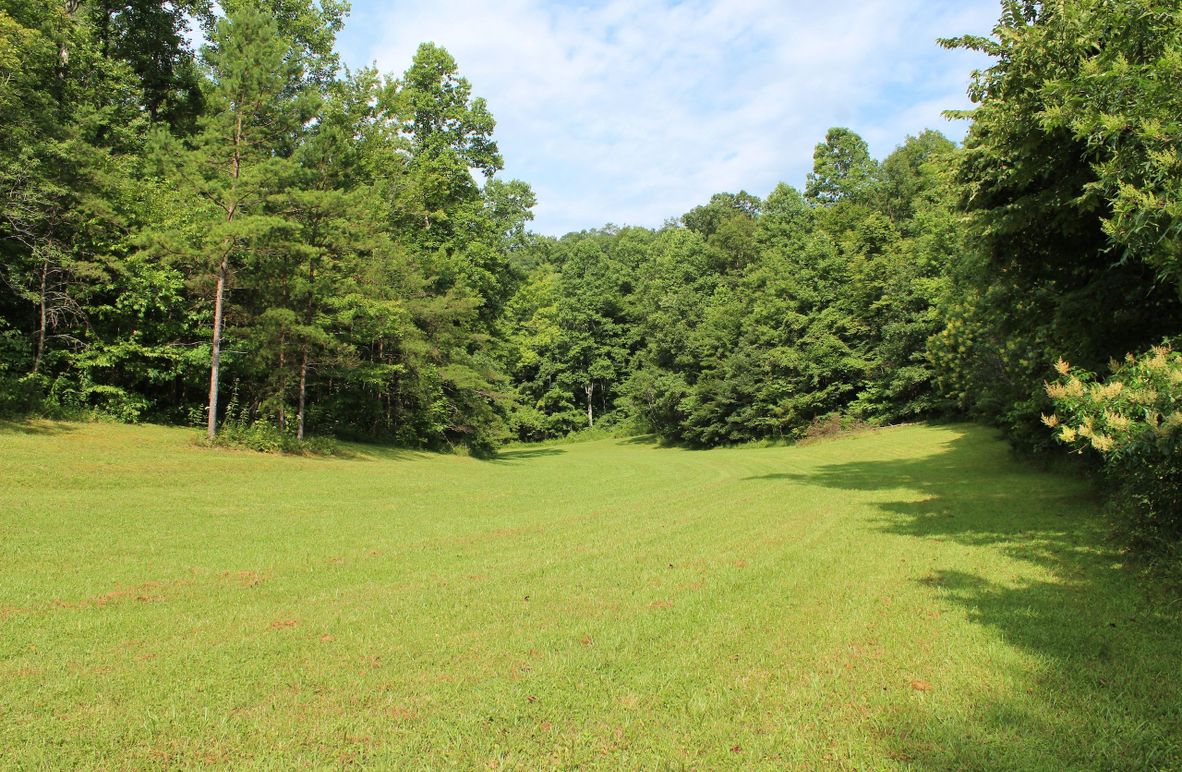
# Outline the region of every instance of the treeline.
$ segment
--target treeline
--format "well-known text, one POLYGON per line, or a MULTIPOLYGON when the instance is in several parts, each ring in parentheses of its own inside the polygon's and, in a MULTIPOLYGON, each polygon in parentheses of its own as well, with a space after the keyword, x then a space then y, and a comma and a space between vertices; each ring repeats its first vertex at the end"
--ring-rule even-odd
POLYGON ((508 306, 505 330, 512 354, 510 371, 521 395, 514 418, 523 439, 556 436, 597 422, 625 422, 673 442, 706 446, 768 438, 795 438, 815 421, 843 414, 870 422, 888 422, 952 412, 956 407, 940 388, 927 343, 943 326, 941 307, 950 294, 951 265, 966 251, 957 188, 949 173, 957 151, 952 142, 932 131, 910 139, 881 164, 872 159, 864 140, 847 129, 832 129, 820 146, 804 193, 782 184, 763 201, 745 192, 720 194, 660 230, 606 228, 537 243, 525 252, 536 264, 508 306))
POLYGON ((217 5, 149 0, 0 0, 0 411, 99 411, 122 419, 187 423, 242 436, 296 442, 309 433, 487 452, 506 440, 555 438, 592 425, 655 433, 668 442, 699 446, 798 437, 818 422, 887 422, 964 414, 997 425, 1026 450, 1085 446, 1114 473, 1111 484, 1157 519, 1156 538, 1179 533, 1182 366, 1170 348, 1182 328, 1182 17, 1168 0, 1005 1, 994 35, 943 41, 988 53, 994 65, 971 78, 971 127, 962 147, 931 131, 909 139, 880 163, 849 129, 833 128, 819 145, 803 191, 782 184, 764 198, 723 192, 658 229, 608 227, 551 240, 526 231, 535 199, 525 182, 503 181, 492 116, 444 49, 424 44, 402 76, 342 69, 333 46, 345 9, 331 0, 237 0, 217 5), (206 42, 198 52, 188 42, 197 28, 206 42))
POLYGON ((0 408, 62 411, 95 410, 128 420, 184 422, 240 430, 271 426, 281 436, 318 432, 429 446, 463 443, 486 450, 508 435, 503 420, 512 393, 497 364, 496 335, 501 309, 516 289, 507 263, 523 242, 534 196, 524 183, 501 181, 493 118, 443 49, 424 44, 402 78, 341 70, 333 45, 347 6, 331 1, 222 2, 216 15, 210 4, 130 0, 6 0, 0 7, 0 214, 0 408), (197 28, 208 42, 198 53, 187 42, 197 28))

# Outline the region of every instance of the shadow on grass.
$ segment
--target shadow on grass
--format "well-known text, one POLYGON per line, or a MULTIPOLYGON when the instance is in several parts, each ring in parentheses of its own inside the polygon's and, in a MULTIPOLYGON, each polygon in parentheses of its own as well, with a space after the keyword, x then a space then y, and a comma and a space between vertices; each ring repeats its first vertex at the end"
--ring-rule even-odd
POLYGON ((616 444, 623 445, 641 445, 658 446, 663 447, 665 445, 656 434, 646 434, 642 435, 636 435, 619 440, 616 444))
POLYGON ((1179 605, 1158 598, 1130 572, 1118 570, 1120 557, 1087 483, 1067 476, 1040 472, 1011 459, 1005 446, 984 429, 967 428, 933 455, 924 458, 832 464, 810 473, 779 473, 747 478, 753 481, 787 480, 834 489, 880 493, 878 529, 906 538, 947 541, 975 549, 990 550, 1038 567, 1019 576, 980 576, 965 570, 960 559, 915 580, 930 590, 938 602, 959 608, 971 622, 993 631, 1000 640, 1032 656, 1035 667, 1003 674, 1009 689, 993 689, 990 697, 955 715, 935 715, 919 701, 892 719, 895 724, 882 738, 885 753, 923 768, 1182 768, 1182 615, 1179 605))
POLYGON ((493 462, 514 462, 526 460, 534 458, 554 456, 566 453, 564 449, 549 447, 542 447, 540 448, 529 448, 499 451, 493 456, 489 460, 493 462))
POLYGON ((320 459, 332 459, 352 461, 402 461, 436 455, 429 451, 389 444, 371 443, 349 440, 330 439, 304 453, 295 453, 291 455, 320 459))
POLYGON ((70 433, 76 431, 77 427, 72 424, 40 419, 0 419, 0 433, 24 434, 29 435, 50 436, 70 433))
POLYGON ((279 458, 300 459, 323 461, 401 461, 440 454, 429 451, 375 443, 369 443, 353 440, 344 440, 323 436, 315 436, 294 447, 257 446, 251 442, 225 438, 222 434, 215 442, 210 442, 203 433, 193 433, 191 440, 192 447, 210 451, 249 455, 270 456, 279 458))

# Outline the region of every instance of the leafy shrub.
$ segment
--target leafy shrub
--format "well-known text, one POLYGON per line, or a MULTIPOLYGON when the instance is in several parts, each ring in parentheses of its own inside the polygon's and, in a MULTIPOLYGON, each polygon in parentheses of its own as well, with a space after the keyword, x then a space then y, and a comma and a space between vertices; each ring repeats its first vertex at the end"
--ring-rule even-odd
POLYGON ((259 419, 252 422, 237 420, 226 420, 221 426, 212 444, 219 447, 238 447, 265 453, 278 453, 302 455, 325 455, 332 456, 348 454, 336 439, 325 437, 313 437, 298 440, 291 426, 281 431, 276 424, 266 419, 259 419))
POLYGON ((81 398, 100 414, 124 423, 137 423, 151 407, 150 401, 142 395, 115 386, 100 384, 86 384, 81 398))
POLYGON ((1042 421, 1055 432, 1056 439, 1081 451, 1095 453, 1101 458, 1112 495, 1112 504, 1135 546, 1150 553, 1179 556, 1182 543, 1182 354, 1160 345, 1141 356, 1128 355, 1124 362, 1112 362, 1112 373, 1105 381, 1088 371, 1072 367, 1062 359, 1055 365, 1060 379, 1046 385, 1046 391, 1057 411, 1042 421))
POLYGON ((0 371, 0 417, 14 417, 36 413, 42 411, 48 381, 45 377, 37 374, 20 376, 12 376, 0 371))
POLYGON ((800 441, 810 442, 836 438, 848 434, 860 432, 871 429, 873 425, 856 416, 836 412, 817 417, 799 432, 800 441))
MULTIPOLYGON (((326 437, 312 437, 301 440, 297 439, 294 422, 288 422, 282 430, 272 419, 260 417, 248 406, 239 401, 239 384, 235 382, 230 392, 225 415, 211 444, 221 447, 237 447, 267 453, 305 454, 316 455, 340 455, 345 453, 338 440, 326 437)), ((190 416, 193 425, 204 425, 204 411, 195 411, 190 416)))
POLYGON ((274 423, 264 419, 252 421, 229 419, 222 423, 212 444, 220 446, 240 447, 261 452, 280 453, 300 452, 299 443, 293 431, 282 431, 274 423))

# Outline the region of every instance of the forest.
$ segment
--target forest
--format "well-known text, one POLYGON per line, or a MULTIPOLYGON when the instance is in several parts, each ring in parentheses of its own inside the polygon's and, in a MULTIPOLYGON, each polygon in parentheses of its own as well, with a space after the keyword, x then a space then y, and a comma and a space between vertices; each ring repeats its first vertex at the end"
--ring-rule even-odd
POLYGON ((344 68, 333 46, 349 10, 339 0, 126 0, 2 0, 0 12, 0 412, 201 426, 213 441, 292 450, 323 436, 488 455, 509 441, 538 441, 583 432, 650 433, 669 444, 698 448, 795 439, 844 426, 966 417, 998 427, 1022 453, 1079 456, 1102 482, 1135 545, 1176 555, 1182 529, 1182 356, 1172 348, 1182 332, 1182 13, 1174 0, 1004 0, 993 34, 940 41, 989 54, 992 64, 968 78, 970 128, 963 144, 927 130, 877 160, 857 132, 835 126, 819 139, 804 190, 782 183, 765 196, 724 191, 655 229, 612 225, 551 239, 528 230, 535 198, 527 181, 504 180, 493 115, 444 48, 425 42, 402 74, 344 68))

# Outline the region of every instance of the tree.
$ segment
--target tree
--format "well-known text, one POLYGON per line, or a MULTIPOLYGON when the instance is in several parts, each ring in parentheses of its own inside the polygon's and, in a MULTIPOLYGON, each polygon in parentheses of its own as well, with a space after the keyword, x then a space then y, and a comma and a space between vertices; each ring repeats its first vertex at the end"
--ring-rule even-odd
POLYGON ((262 11, 273 21, 278 32, 291 46, 291 52, 301 72, 300 82, 292 87, 310 86, 316 88, 325 88, 336 77, 339 67, 339 56, 334 49, 336 35, 342 28, 349 9, 348 0, 222 0, 215 5, 206 0, 194 0, 200 6, 196 8, 207 38, 213 38, 221 18, 212 11, 220 6, 225 18, 236 17, 240 11, 252 8, 262 11))
POLYGON ((429 43, 420 46, 411 65, 398 85, 394 109, 401 119, 403 132, 408 140, 409 162, 403 187, 395 202, 395 214, 408 234, 414 234, 418 246, 425 251, 443 250, 453 252, 457 249, 454 216, 458 209, 479 199, 480 191, 469 170, 476 169, 488 180, 504 166, 492 134, 495 123, 483 99, 472 98, 470 82, 459 76, 457 63, 446 50, 429 43))
POLYGON ((126 63, 141 85, 143 104, 151 121, 164 120, 178 132, 187 133, 195 127, 195 120, 203 108, 199 68, 188 41, 190 16, 211 16, 206 2, 167 2, 163 0, 96 0, 84 6, 103 57, 126 63))
MULTIPOLYGON (((1063 115, 1064 98, 1074 91, 1096 90, 1098 108, 1111 96, 1109 79, 1087 77, 1108 45, 1095 45, 1104 39, 1116 47, 1111 62, 1144 43, 1151 62, 1161 43, 1141 34, 1134 22, 1159 5, 1116 2, 1074 4, 1007 2, 992 38, 964 37, 943 43, 988 52, 996 61, 976 76, 968 92, 978 106, 965 114, 973 120, 957 170, 970 220, 972 253, 954 265, 944 328, 932 348, 949 387, 982 416, 1006 428, 1011 437, 1030 447, 1049 444, 1039 416, 1051 408, 1041 385, 1051 374, 1048 364, 1063 355, 1090 372, 1101 369, 1112 358, 1143 349, 1182 329, 1182 304, 1177 293, 1155 281, 1168 262, 1125 259, 1111 248, 1111 236, 1122 205, 1102 192, 1126 190, 1116 182, 1128 156, 1114 166, 1111 147, 1078 130, 1092 124, 1085 114, 1076 128, 1063 115)), ((1151 105, 1164 92, 1147 82, 1151 105)), ((1137 85, 1128 97, 1136 102, 1137 85)))
POLYGON ((817 145, 814 152, 814 167, 808 176, 805 194, 812 201, 822 204, 831 204, 843 201, 863 203, 868 199, 877 181, 878 165, 871 157, 865 141, 857 134, 846 128, 835 127, 828 130, 825 141, 817 145))
POLYGON ((754 258, 756 246, 754 242, 755 226, 762 203, 757 197, 742 191, 738 194, 722 193, 713 195, 709 203, 695 208, 681 217, 684 226, 700 234, 713 249, 718 269, 723 271, 742 267, 754 258))
MULTIPOLYGON (((315 106, 316 94, 302 85, 302 67, 289 42, 282 37, 272 17, 254 5, 245 5, 232 16, 218 22, 205 56, 209 64, 211 80, 207 98, 208 108, 200 123, 200 130, 180 151, 175 171, 178 182, 205 214, 205 228, 181 248, 206 265, 213 264, 216 275, 213 302, 207 432, 211 440, 216 435, 226 290, 233 262, 255 243, 286 223, 263 212, 263 203, 287 173, 288 159, 280 153, 295 144, 295 138, 315 106)), ((168 137, 159 131, 156 136, 166 152, 176 152, 168 137)))
POLYGON ((113 202, 126 181, 127 167, 117 155, 135 146, 143 125, 137 114, 134 80, 125 68, 103 56, 73 3, 64 9, 34 1, 0 12, 0 60, 6 74, 0 89, 0 128, 6 140, 0 148, 0 249, 4 259, 0 277, 19 307, 18 324, 33 327, 28 372, 40 377, 54 340, 76 348, 86 321, 86 295, 93 282, 102 278, 101 254, 111 243, 122 240, 123 214, 113 202))
POLYGON ((623 268, 591 240, 583 240, 574 245, 563 265, 559 284, 561 293, 558 305, 558 325, 561 331, 557 347, 557 356, 562 368, 555 381, 567 389, 567 394, 580 391, 589 429, 595 424, 594 396, 598 389, 602 411, 606 411, 623 376, 628 351, 627 326, 623 321, 621 282, 624 278, 623 268))
POLYGON ((647 261, 638 268, 635 293, 631 299, 629 312, 640 348, 633 360, 623 391, 629 408, 647 429, 670 441, 685 441, 684 426, 692 401, 691 394, 701 375, 705 352, 700 349, 710 341, 697 333, 721 276, 711 269, 711 252, 700 232, 686 228, 666 228, 658 233, 652 243, 647 261))
POLYGON ((1177 85, 1182 81, 1182 20, 1176 3, 1168 0, 1086 0, 1049 4, 1040 44, 1063 52, 1071 64, 1043 82, 1044 105, 1040 118, 1046 130, 1067 132, 1086 147, 1094 180, 1085 191, 1086 196, 1103 199, 1108 205, 1102 219, 1104 232, 1124 258, 1146 262, 1163 281, 1182 291, 1182 96, 1177 85))

